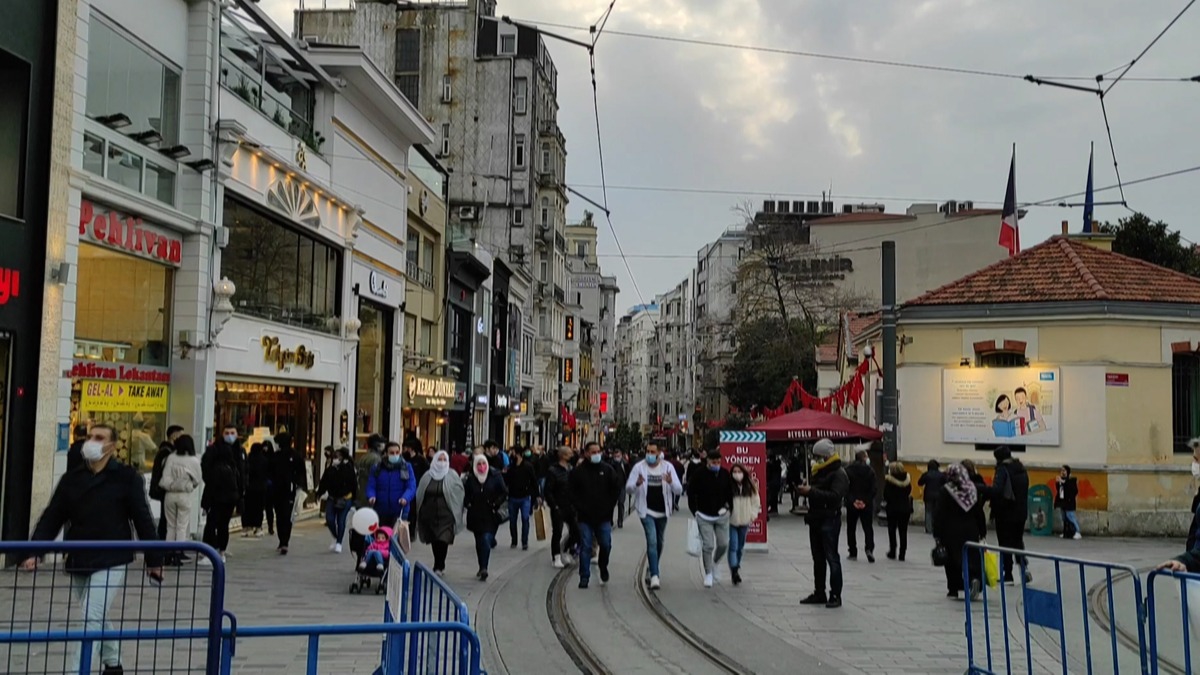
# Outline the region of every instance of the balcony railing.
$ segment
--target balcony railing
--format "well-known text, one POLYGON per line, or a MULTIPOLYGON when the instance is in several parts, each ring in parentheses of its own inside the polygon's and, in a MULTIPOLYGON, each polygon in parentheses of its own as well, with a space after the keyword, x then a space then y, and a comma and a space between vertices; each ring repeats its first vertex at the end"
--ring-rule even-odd
POLYGON ((565 293, 563 289, 556 284, 554 286, 554 296, 556 301, 560 303, 565 303, 565 293))
POLYGON ((407 275, 410 280, 429 290, 433 290, 433 276, 431 272, 422 268, 414 261, 407 261, 406 268, 407 275))

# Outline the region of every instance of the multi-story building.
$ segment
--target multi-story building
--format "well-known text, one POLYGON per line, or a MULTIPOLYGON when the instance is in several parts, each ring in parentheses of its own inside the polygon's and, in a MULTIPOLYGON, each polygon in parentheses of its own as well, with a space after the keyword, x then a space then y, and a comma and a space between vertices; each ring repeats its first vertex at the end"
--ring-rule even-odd
POLYGON ((690 444, 691 422, 695 404, 693 363, 695 354, 693 315, 694 306, 693 279, 689 276, 673 289, 655 299, 660 311, 658 330, 661 358, 651 385, 654 389, 653 394, 658 403, 658 421, 654 428, 655 434, 669 438, 672 446, 682 449, 690 444))
POLYGON ((568 199, 563 186, 566 156, 565 140, 557 124, 557 69, 538 30, 499 19, 494 0, 435 3, 401 3, 361 0, 348 10, 302 10, 297 13, 297 34, 317 40, 362 46, 438 131, 438 159, 452 170, 447 197, 454 240, 472 240, 513 271, 507 290, 515 310, 507 313, 523 321, 517 340, 508 340, 509 360, 522 364, 520 400, 527 402, 520 433, 531 441, 550 443, 558 438, 559 391, 564 371, 563 319, 566 315, 565 222, 568 199), (533 326, 537 326, 531 372, 524 371, 526 360, 522 353, 533 326))
POLYGON ((656 382, 660 361, 660 351, 658 327, 660 308, 658 304, 645 304, 634 306, 621 318, 616 328, 616 390, 615 415, 616 421, 637 425, 646 436, 662 425, 659 414, 656 382))
POLYGON ((596 252, 598 236, 592 212, 585 212, 584 218, 577 224, 568 225, 565 232, 566 240, 567 263, 570 273, 570 281, 567 292, 568 309, 575 323, 575 345, 569 345, 568 358, 577 358, 576 381, 578 386, 572 406, 577 422, 579 441, 600 440, 599 381, 601 357, 599 351, 601 346, 600 317, 602 309, 601 273, 596 252))
POLYGON ((595 339, 598 345, 597 403, 596 410, 604 434, 614 426, 615 408, 617 361, 616 316, 615 311, 617 295, 619 291, 616 278, 612 276, 600 276, 600 305, 599 322, 595 339))
POLYGON ((734 351, 733 330, 738 319, 737 304, 737 266, 747 246, 747 237, 744 227, 728 228, 718 239, 700 248, 697 254, 697 263, 694 270, 695 286, 694 334, 695 338, 695 400, 693 425, 695 434, 709 421, 723 418, 730 405, 724 387, 724 372, 731 363, 734 351))

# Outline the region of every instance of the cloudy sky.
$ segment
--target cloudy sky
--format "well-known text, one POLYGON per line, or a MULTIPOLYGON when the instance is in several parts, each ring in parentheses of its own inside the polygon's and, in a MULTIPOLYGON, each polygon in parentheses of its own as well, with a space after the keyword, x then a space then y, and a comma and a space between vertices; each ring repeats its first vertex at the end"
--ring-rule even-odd
MULTIPOLYGON (((625 307, 665 291, 689 274, 698 248, 738 221, 732 207, 773 197, 800 199, 831 189, 837 202, 879 201, 898 213, 914 201, 974 200, 978 206, 998 207, 1003 198, 1012 143, 1018 144, 1017 200, 1028 203, 1084 190, 1089 142, 1096 143, 1096 187, 1117 183, 1097 96, 1009 79, 889 67, 605 34, 597 47, 599 107, 613 224, 633 277, 618 254, 615 235, 602 223, 600 251, 604 268, 618 277, 625 307)), ((1166 26, 1187 0, 1070 0, 1066 1, 898 0, 617 0, 607 30, 1024 75, 1090 77, 1127 64, 1166 26)), ((1130 81, 1120 82, 1106 100, 1123 181, 1200 165, 1200 83, 1130 81)), ((560 73, 560 123, 568 143, 567 183, 601 202, 600 174, 586 51, 552 40, 551 49, 560 73)), ((1200 241, 1200 171, 1125 188, 1130 206, 1169 223, 1190 240, 1200 241)), ((1200 8, 1192 8, 1130 72, 1128 77, 1192 77, 1200 74, 1200 8)), ((524 21, 586 26, 598 20, 609 0, 500 0, 499 13, 524 21)), ((1082 209, 1032 208, 1020 227, 1026 248, 1059 231, 1063 218, 1079 229, 1082 209)), ((263 0, 263 5, 287 28, 295 0, 263 0)), ((1098 220, 1115 220, 1129 212, 1116 206, 1096 208, 1098 220)), ((568 214, 574 219, 590 206, 575 198, 568 214)), ((586 32, 546 27, 563 35, 586 40, 586 32)), ((1097 194, 1097 201, 1119 199, 1114 190, 1097 194)))

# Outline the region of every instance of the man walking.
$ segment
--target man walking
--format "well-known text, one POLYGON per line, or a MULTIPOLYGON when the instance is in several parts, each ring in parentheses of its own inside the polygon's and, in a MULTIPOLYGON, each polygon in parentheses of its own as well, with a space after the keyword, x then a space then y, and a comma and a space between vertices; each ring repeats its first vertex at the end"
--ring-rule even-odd
POLYGON ((808 498, 809 508, 805 520, 809 527, 810 548, 813 561, 815 591, 800 602, 805 605, 815 605, 824 604, 828 609, 841 607, 843 579, 838 544, 841 527, 841 507, 847 495, 849 480, 832 442, 828 439, 819 439, 811 449, 814 459, 810 482, 798 487, 798 493, 808 498), (827 570, 829 583, 828 596, 825 588, 827 570))
POLYGON ((522 550, 528 550, 531 511, 534 506, 534 501, 540 498, 535 468, 531 459, 532 451, 516 445, 513 449, 513 462, 504 476, 508 494, 510 542, 511 548, 516 548, 517 544, 518 527, 517 518, 520 517, 522 550))
POLYGON ((645 533, 650 589, 657 589, 661 586, 660 563, 665 543, 665 532, 669 516, 674 509, 676 497, 682 493, 682 482, 671 463, 664 461, 657 443, 649 442, 646 448, 645 458, 632 467, 626 483, 626 491, 633 496, 636 509, 645 533))
POLYGON ((924 521, 926 534, 933 534, 933 523, 934 515, 937 511, 937 505, 945 484, 945 478, 941 471, 939 462, 935 459, 930 459, 927 464, 927 471, 921 475, 918 481, 918 486, 923 488, 923 501, 925 509, 924 521))
MULTIPOLYGON (((240 444, 236 427, 228 424, 223 430, 221 438, 215 441, 205 452, 201 460, 204 484, 201 506, 206 513, 203 541, 218 551, 224 561, 229 541, 229 523, 235 509, 243 500, 245 480, 244 467, 244 452, 240 444)), ((209 563, 208 558, 200 558, 201 565, 209 563)))
MULTIPOLYGON (((610 462, 614 468, 618 471, 623 482, 628 475, 630 466, 621 450, 617 449, 612 452, 610 462)), ((617 528, 622 530, 626 510, 626 500, 622 498, 618 500, 617 513, 617 528)))
MULTIPOLYGON (((85 464, 68 471, 59 482, 31 537, 35 541, 53 541, 65 527, 64 541, 131 541, 134 530, 141 541, 156 540, 156 530, 146 497, 143 480, 136 470, 113 459, 116 449, 116 434, 113 428, 103 423, 92 426, 80 452, 85 464)), ((131 550, 96 549, 73 551, 66 556, 65 569, 69 576, 72 596, 82 607, 86 633, 91 636, 114 629, 106 620, 109 604, 121 593, 128 565, 136 558, 131 550)), ((121 675, 120 641, 104 640, 92 643, 92 661, 98 648, 104 675, 121 675)), ((161 553, 148 550, 144 556, 147 577, 159 584, 163 578, 161 553)), ((39 563, 35 556, 24 561, 20 567, 27 572, 36 569, 39 563)), ((70 660, 76 664, 82 661, 82 649, 76 644, 70 660)))
POLYGON ((874 501, 876 496, 876 476, 868 461, 868 454, 866 450, 859 450, 855 456, 855 462, 846 468, 849 483, 846 501, 847 515, 847 538, 849 550, 848 560, 857 560, 857 524, 861 522, 863 532, 866 557, 869 563, 874 563, 874 538, 872 517, 874 501))
POLYGON ((694 472, 688 486, 688 504, 699 528, 702 545, 702 559, 704 570, 704 587, 711 588, 719 579, 719 566, 727 550, 729 541, 729 519, 733 497, 733 482, 729 472, 723 468, 720 451, 713 449, 707 453, 705 470, 694 472))
MULTIPOLYGON (((1024 550, 1024 533, 1028 508, 1029 477, 1022 463, 1012 457, 1011 451, 1006 447, 1001 447, 992 452, 997 464, 990 493, 992 508, 991 512, 996 524, 996 534, 999 547, 1024 550)), ((1004 583, 1014 583, 1012 557, 1005 554, 1000 555, 1003 572, 1004 583)), ((1027 584, 1032 581, 1032 574, 1026 569, 1024 577, 1027 584)), ((1027 565, 1027 560, 1022 556, 1018 556, 1020 564, 1027 565)))
POLYGON ((572 464, 573 450, 563 446, 557 452, 558 462, 549 467, 543 492, 545 500, 551 515, 551 553, 554 567, 561 569, 571 562, 570 554, 578 546, 579 540, 574 511, 570 498, 569 481, 572 464), (568 536, 565 546, 562 538, 564 525, 568 528, 568 536))
POLYGON ((606 584, 609 579, 608 563, 611 551, 612 517, 621 495, 624 482, 614 467, 603 461, 603 452, 598 442, 590 442, 585 447, 586 460, 571 472, 569 478, 569 487, 572 503, 576 513, 581 541, 579 571, 580 577, 579 588, 587 589, 590 578, 590 569, 593 541, 599 541, 599 568, 601 584, 606 584))

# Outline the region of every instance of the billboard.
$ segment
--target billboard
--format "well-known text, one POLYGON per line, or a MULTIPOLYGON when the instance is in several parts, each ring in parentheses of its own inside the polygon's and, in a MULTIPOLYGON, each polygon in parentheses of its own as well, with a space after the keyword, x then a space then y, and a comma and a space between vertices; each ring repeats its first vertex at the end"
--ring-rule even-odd
POLYGON ((724 466, 728 469, 735 463, 743 464, 751 473, 756 482, 760 505, 760 514, 750 526, 747 536, 747 549, 765 549, 767 541, 767 468, 766 433, 759 431, 729 431, 723 430, 719 432, 720 450, 724 466))
POLYGON ((947 443, 1004 444, 1039 446, 1060 446, 1061 419, 1061 374, 1059 368, 948 368, 943 370, 942 404, 943 408, 943 441, 947 443))

